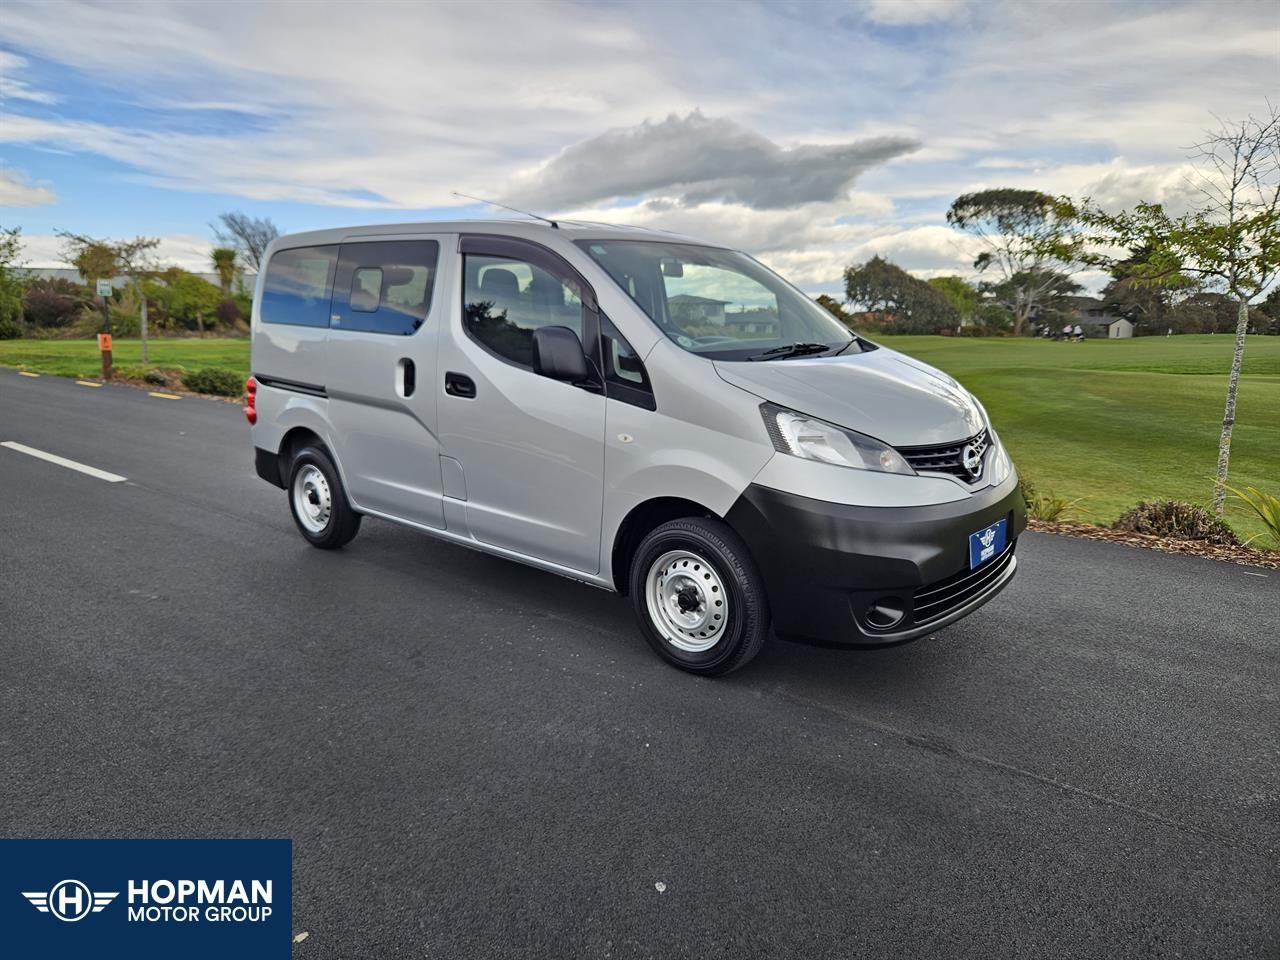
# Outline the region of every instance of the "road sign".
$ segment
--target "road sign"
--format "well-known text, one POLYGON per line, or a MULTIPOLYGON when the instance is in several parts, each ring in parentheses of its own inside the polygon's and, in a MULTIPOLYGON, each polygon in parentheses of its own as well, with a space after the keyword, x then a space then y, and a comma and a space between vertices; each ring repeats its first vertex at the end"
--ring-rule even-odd
POLYGON ((112 295, 113 288, 110 280, 98 279, 96 286, 96 292, 98 296, 104 297, 108 297, 112 295))
POLYGON ((97 337, 99 348, 101 352, 110 353, 112 350, 112 334, 98 334, 97 337))

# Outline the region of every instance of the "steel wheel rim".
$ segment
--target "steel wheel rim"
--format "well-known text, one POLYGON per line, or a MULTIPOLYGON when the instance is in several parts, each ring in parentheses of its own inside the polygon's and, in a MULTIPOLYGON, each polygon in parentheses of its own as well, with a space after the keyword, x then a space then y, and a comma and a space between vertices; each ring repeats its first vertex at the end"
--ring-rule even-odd
POLYGON ((723 638, 728 622, 728 603, 724 582, 716 568, 703 557, 689 550, 680 549, 665 552, 651 564, 646 577, 646 602, 651 622, 666 641, 678 649, 690 653, 702 653, 712 648, 723 638))
POLYGON ((300 469, 295 477, 293 487, 293 501, 296 514, 300 522, 307 531, 314 534, 323 533, 330 521, 333 507, 331 490, 327 479, 319 468, 311 464, 306 464, 300 469))

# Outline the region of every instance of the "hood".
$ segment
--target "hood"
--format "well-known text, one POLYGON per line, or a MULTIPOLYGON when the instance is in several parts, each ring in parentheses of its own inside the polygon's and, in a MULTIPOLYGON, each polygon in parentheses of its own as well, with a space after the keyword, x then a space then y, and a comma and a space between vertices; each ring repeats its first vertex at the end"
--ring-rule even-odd
POLYGON ((878 439, 895 447, 941 445, 969 438, 984 428, 983 416, 976 403, 959 383, 943 372, 890 349, 880 348, 848 356, 800 358, 757 362, 714 361, 720 378, 761 398, 878 439))

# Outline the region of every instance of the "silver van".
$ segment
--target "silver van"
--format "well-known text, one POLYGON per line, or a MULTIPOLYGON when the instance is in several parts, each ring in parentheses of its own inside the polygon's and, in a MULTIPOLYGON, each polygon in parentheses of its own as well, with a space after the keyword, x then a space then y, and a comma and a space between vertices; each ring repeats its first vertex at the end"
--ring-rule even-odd
POLYGON ((401 523, 448 540, 630 596, 647 642, 669 663, 697 674, 723 674, 751 660, 769 634, 820 643, 877 647, 928 635, 976 610, 1011 581, 1025 511, 1013 467, 981 403, 946 374, 851 332, 805 295, 745 253, 666 233, 590 223, 485 221, 359 227, 282 236, 270 246, 254 295, 248 415, 259 476, 285 490, 299 532, 317 548, 340 548, 354 537, 365 514, 401 523))

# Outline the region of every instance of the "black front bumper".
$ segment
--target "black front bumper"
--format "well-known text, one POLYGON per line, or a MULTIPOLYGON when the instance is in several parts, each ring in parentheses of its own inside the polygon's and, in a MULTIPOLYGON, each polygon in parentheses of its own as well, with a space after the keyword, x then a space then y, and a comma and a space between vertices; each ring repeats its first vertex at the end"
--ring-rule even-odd
POLYGON ((776 634, 792 639, 852 646, 875 646, 907 641, 933 632, 971 613, 1001 590, 1016 573, 1015 540, 1026 527, 1025 505, 1014 476, 1003 484, 952 503, 913 507, 876 508, 830 503, 751 484, 725 518, 746 541, 764 576, 776 634), (969 569, 968 536, 1003 518, 1008 521, 1006 550, 974 570, 969 569))

